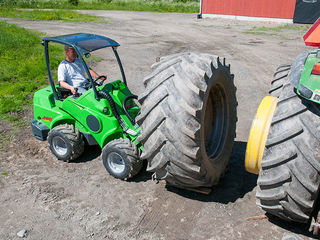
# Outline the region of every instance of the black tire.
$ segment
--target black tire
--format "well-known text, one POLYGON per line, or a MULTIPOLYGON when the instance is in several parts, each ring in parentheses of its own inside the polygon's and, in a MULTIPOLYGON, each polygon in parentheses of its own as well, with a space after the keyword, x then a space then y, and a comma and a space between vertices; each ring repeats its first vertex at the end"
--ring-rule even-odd
POLYGON ((143 165, 143 161, 139 157, 139 153, 138 149, 135 144, 128 139, 117 139, 110 142, 103 148, 102 153, 102 159, 104 166, 109 173, 116 178, 123 179, 127 179, 132 177, 139 173, 143 165))
POLYGON ((159 180, 165 180, 169 184, 182 188, 191 189, 202 187, 211 187, 217 184, 220 178, 224 173, 233 147, 236 125, 236 89, 233 82, 234 77, 230 72, 230 66, 226 66, 225 61, 221 62, 218 57, 205 54, 184 53, 161 58, 160 62, 153 65, 153 73, 144 79, 146 90, 138 99, 141 104, 141 114, 136 118, 141 127, 141 133, 137 139, 145 146, 141 157, 148 160, 147 170, 155 172, 154 177, 159 180))
POLYGON ((262 207, 265 211, 286 220, 306 223, 312 215, 319 189, 320 179, 320 151, 320 137, 319 133, 320 127, 319 110, 317 105, 302 99, 294 92, 294 87, 290 84, 283 86, 272 122, 267 140, 263 158, 261 162, 261 167, 258 179, 256 195, 258 205, 262 207))
POLYGON ((269 93, 270 95, 278 98, 281 92, 284 85, 289 84, 289 78, 288 76, 291 69, 291 65, 280 65, 274 74, 273 79, 271 83, 271 87, 269 91, 269 93))
POLYGON ((83 153, 84 149, 84 143, 82 135, 73 125, 67 124, 62 124, 64 125, 59 125, 53 128, 48 134, 48 144, 50 149, 55 156, 60 160, 68 162, 77 158, 83 153))

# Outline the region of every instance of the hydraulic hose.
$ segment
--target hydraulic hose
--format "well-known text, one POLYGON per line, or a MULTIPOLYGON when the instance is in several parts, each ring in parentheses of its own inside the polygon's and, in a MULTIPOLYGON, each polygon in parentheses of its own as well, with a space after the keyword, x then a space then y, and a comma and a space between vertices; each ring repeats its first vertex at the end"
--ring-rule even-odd
POLYGON ((124 122, 120 116, 116 109, 116 106, 114 101, 110 95, 109 93, 103 91, 99 91, 98 94, 102 97, 106 99, 108 100, 106 101, 108 101, 111 108, 111 110, 113 114, 119 123, 122 129, 125 131, 127 130, 127 128, 124 122))
POLYGON ((126 108, 126 104, 128 100, 132 98, 134 99, 138 99, 138 96, 134 95, 130 95, 126 97, 125 98, 122 105, 123 111, 124 111, 126 115, 134 126, 135 122, 135 118, 134 120, 129 113, 126 108))

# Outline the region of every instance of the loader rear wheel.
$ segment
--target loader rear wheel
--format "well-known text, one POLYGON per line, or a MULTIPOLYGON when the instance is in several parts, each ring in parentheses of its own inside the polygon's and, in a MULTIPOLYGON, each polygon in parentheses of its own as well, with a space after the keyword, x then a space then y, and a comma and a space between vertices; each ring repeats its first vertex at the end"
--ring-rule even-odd
POLYGON ((285 86, 283 85, 289 84, 289 78, 288 76, 291 69, 291 65, 280 65, 277 69, 274 75, 273 79, 271 83, 271 89, 270 87, 269 93, 270 95, 278 98, 279 97, 283 87, 285 86))
POLYGON ((67 124, 62 124, 64 125, 59 125, 53 128, 48 134, 48 144, 50 149, 55 156, 60 160, 68 162, 77 158, 83 153, 84 149, 84 142, 81 133, 73 125, 67 124))
POLYGON ((147 170, 153 172, 156 179, 166 180, 168 184, 187 189, 195 189, 201 187, 211 187, 217 184, 221 176, 223 175, 232 151, 236 125, 236 89, 233 82, 233 76, 230 72, 230 66, 228 66, 217 57, 205 54, 184 53, 164 57, 157 63, 152 66, 154 72, 143 80, 147 90, 138 99, 142 105, 140 115, 136 118, 141 127, 141 133, 137 140, 143 143, 144 149, 141 157, 148 160, 147 170))
POLYGON ((299 97, 294 91, 293 85, 288 84, 283 87, 272 121, 261 165, 257 186, 256 196, 258 205, 262 207, 265 211, 286 220, 306 223, 312 215, 318 194, 320 182, 320 137, 319 132, 320 128, 319 109, 317 105, 311 102, 307 102, 299 97))

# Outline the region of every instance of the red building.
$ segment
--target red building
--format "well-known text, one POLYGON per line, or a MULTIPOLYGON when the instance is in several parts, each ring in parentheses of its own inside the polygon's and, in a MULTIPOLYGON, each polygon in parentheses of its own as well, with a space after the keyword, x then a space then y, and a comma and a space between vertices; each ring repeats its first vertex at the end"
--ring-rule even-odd
POLYGON ((306 14, 306 17, 310 17, 310 10, 315 11, 313 19, 319 17, 319 6, 320 0, 201 0, 200 9, 200 13, 201 17, 214 17, 218 16, 239 19, 243 19, 258 18, 258 20, 279 21, 288 22, 292 22, 297 12, 294 12, 298 10, 298 18, 302 14, 306 14))

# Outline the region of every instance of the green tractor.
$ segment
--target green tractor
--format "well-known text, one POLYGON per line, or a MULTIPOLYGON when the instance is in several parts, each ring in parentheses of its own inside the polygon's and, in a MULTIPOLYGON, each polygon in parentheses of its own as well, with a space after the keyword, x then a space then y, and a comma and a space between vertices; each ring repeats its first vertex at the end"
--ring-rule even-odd
MULTIPOLYGON (((245 165, 248 172, 259 174, 257 183, 256 198, 257 205, 267 212, 286 220, 310 224, 310 229, 314 234, 318 234, 320 223, 320 218, 318 206, 319 202, 320 176, 320 81, 320 49, 301 53, 292 65, 283 65, 279 67, 274 75, 270 92, 271 96, 264 97, 259 107, 252 125, 247 147, 245 165)), ((306 44, 320 47, 320 18, 304 37, 306 44)))
POLYGON ((120 44, 109 38, 93 34, 79 33, 43 39, 50 86, 44 88, 34 93, 34 119, 31 123, 33 133, 36 138, 43 141, 48 140, 49 148, 58 159, 65 161, 74 160, 82 154, 86 145, 93 145, 98 144, 102 149, 101 158, 106 169, 112 176, 122 179, 127 179, 137 174, 141 170, 143 159, 148 161, 147 170, 154 172, 154 179, 164 180, 169 184, 182 188, 194 190, 211 187, 217 183, 224 172, 231 154, 235 135, 236 123, 236 108, 237 104, 233 76, 230 72, 230 65, 225 64, 225 58, 221 61, 218 57, 206 54, 185 53, 172 55, 162 58, 152 66, 153 72, 143 80, 146 90, 138 97, 132 94, 127 86, 124 71, 117 50, 120 44), (51 71, 49 57, 49 46, 51 42, 65 45, 74 48, 86 71, 89 83, 87 90, 82 94, 71 95, 71 92, 55 84, 51 71), (93 80, 90 74, 84 56, 89 56, 91 52, 104 48, 112 48, 122 76, 122 81, 118 80, 104 85, 101 77, 93 80), (138 99, 140 107, 136 103, 134 99, 138 99))

